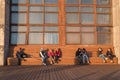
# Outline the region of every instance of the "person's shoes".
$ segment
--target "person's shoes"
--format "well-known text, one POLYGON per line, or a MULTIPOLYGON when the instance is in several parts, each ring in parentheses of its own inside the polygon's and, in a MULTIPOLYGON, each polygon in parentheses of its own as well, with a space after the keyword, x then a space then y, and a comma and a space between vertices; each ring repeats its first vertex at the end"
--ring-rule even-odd
POLYGON ((105 59, 103 62, 106 63, 105 59))
POLYGON ((113 63, 113 60, 111 60, 111 63, 113 63))

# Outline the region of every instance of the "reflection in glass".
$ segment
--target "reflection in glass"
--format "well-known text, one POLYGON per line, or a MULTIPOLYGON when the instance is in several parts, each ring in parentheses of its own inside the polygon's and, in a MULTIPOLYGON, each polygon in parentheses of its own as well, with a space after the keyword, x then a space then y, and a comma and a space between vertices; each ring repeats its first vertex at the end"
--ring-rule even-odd
POLYGON ((58 27, 45 27, 45 31, 58 31, 58 27))
POLYGON ((89 7, 91 6, 87 7, 81 7, 80 10, 82 12, 94 12, 94 7, 89 7))
POLYGON ((42 4, 43 3, 42 0, 30 0, 30 4, 42 4))
POLYGON ((68 14, 66 15, 67 21, 67 23, 71 23, 76 24, 77 23, 78 25, 79 21, 79 15, 77 14, 68 14))
POLYGON ((12 13, 11 18, 12 18, 11 22, 12 20, 12 23, 16 24, 20 23, 18 24, 25 24, 26 22, 26 13, 12 13))
POLYGON ((15 4, 26 4, 26 0, 12 0, 12 3, 15 4))
POLYGON ((58 33, 45 33, 45 37, 44 38, 45 44, 58 44, 58 33))
POLYGON ((110 15, 108 14, 97 14, 97 23, 100 24, 110 24, 110 15))
POLYGON ((25 44, 26 38, 26 34, 24 33, 11 33, 11 44, 25 44))
POLYGON ((48 4, 57 4, 58 2, 58 0, 45 0, 45 3, 48 4))
POLYGON ((81 0, 81 3, 84 4, 93 4, 95 2, 92 0, 81 0))
POLYGON ((11 31, 14 32, 26 32, 26 26, 11 26, 11 31))
POLYGON ((98 34, 97 37, 98 42, 97 40, 98 44, 112 44, 112 35, 110 34, 98 34))
POLYGON ((53 24, 57 24, 58 22, 58 14, 52 13, 46 13, 45 16, 45 23, 53 24))
POLYGON ((106 27, 101 26, 97 27, 97 32, 112 32, 112 27, 106 27))
POLYGON ((92 14, 81 14, 81 23, 84 24, 94 24, 94 15, 92 14))
POLYGON ((29 26, 29 31, 43 31, 43 27, 37 26, 29 26))
POLYGON ((66 4, 79 4, 79 0, 66 0, 66 4))
POLYGON ((29 33, 29 44, 43 44, 43 33, 29 33))
POLYGON ((110 4, 110 0, 97 0, 97 4, 102 5, 109 5, 110 4))
POLYGON ((66 12, 79 12, 79 7, 66 7, 66 12))
POLYGON ((90 44, 94 44, 95 42, 95 38, 94 33, 82 33, 81 43, 83 44, 87 44, 85 45, 90 44))
POLYGON ((52 12, 58 12, 58 7, 45 7, 45 11, 52 12))
POLYGON ((26 6, 12 6, 12 11, 26 11, 26 6))
POLYGON ((39 7, 31 6, 29 7, 29 11, 43 11, 43 7, 41 7, 37 6, 39 7))
POLYGON ((67 27, 66 30, 66 32, 80 32, 80 27, 67 27))
POLYGON ((43 24, 43 14, 41 13, 29 13, 29 24, 43 24))
POLYGON ((104 13, 109 13, 110 12, 110 8, 97 8, 97 12, 104 13))
POLYGON ((80 33, 67 33, 67 44, 80 44, 80 33))

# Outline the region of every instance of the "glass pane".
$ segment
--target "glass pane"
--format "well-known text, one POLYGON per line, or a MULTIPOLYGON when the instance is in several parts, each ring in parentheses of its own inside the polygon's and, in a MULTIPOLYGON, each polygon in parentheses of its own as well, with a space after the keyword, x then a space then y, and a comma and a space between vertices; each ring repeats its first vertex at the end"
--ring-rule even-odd
POLYGON ((30 4, 42 4, 42 0, 30 0, 30 4))
POLYGON ((81 7, 80 10, 82 12, 94 12, 94 7, 89 7, 91 6, 87 7, 81 7))
POLYGON ((110 8, 97 8, 97 12, 102 13, 106 13, 110 12, 110 8))
POLYGON ((25 44, 26 38, 26 34, 24 33, 11 33, 11 44, 25 44))
POLYGON ((98 34, 97 41, 98 39, 98 44, 104 44, 102 45, 107 44, 112 44, 112 35, 110 34, 98 34))
POLYGON ((66 4, 79 4, 79 0, 66 0, 66 4))
POLYGON ((67 23, 71 23, 76 24, 77 23, 78 25, 79 21, 79 15, 77 14, 68 14, 66 15, 67 21, 67 23))
POLYGON ((43 44, 43 33, 29 33, 29 44, 43 44))
POLYGON ((102 5, 106 5, 110 4, 110 0, 97 0, 97 4, 102 5))
POLYGON ((26 0, 12 0, 12 3, 19 4, 26 4, 26 0))
POLYGON ((58 22, 58 14, 51 13, 47 14, 46 12, 45 17, 45 23, 52 23, 57 24, 58 22))
POLYGON ((66 7, 66 12, 79 12, 79 7, 66 7))
POLYGON ((58 33, 45 33, 45 44, 58 44, 58 33))
POLYGON ((80 44, 80 34, 78 33, 67 33, 67 44, 80 44))
POLYGON ((43 27, 35 26, 30 26, 29 29, 29 31, 43 31, 43 27))
POLYGON ((100 24, 110 24, 110 15, 108 14, 97 14, 97 23, 100 24))
POLYGON ((12 23, 17 24, 25 24, 26 22, 26 13, 12 13, 11 17, 12 19, 12 21, 11 19, 12 23))
POLYGON ((58 2, 58 0, 45 0, 45 3, 50 4, 57 4, 58 2))
POLYGON ((94 44, 95 42, 95 37, 94 33, 82 33, 82 39, 81 40, 82 44, 87 44, 85 45, 90 44, 94 44))
POLYGON ((66 32, 80 32, 80 27, 67 27, 66 30, 66 32))
POLYGON ((112 32, 112 27, 103 27, 99 26, 98 28, 97 26, 97 32, 112 32))
POLYGON ((58 12, 58 7, 45 7, 45 11, 56 12, 58 12))
POLYGON ((26 11, 26 6, 12 6, 12 11, 26 11))
POLYGON ((11 31, 22 32, 26 32, 26 26, 11 26, 11 31))
POLYGON ((81 3, 84 4, 93 4, 95 2, 92 0, 81 0, 81 3))
POLYGON ((81 14, 81 18, 80 16, 81 20, 81 23, 84 24, 94 24, 94 15, 92 14, 81 14))
POLYGON ((84 32, 94 32, 95 31, 94 27, 90 27, 92 26, 88 27, 84 26, 86 27, 81 27, 81 31, 84 32))
POLYGON ((41 13, 29 13, 29 24, 43 24, 43 14, 41 13))
POLYGON ((45 27, 45 31, 58 31, 58 27, 45 27))
POLYGON ((36 7, 32 6, 28 8, 30 9, 28 10, 33 11, 43 11, 43 7, 36 7))

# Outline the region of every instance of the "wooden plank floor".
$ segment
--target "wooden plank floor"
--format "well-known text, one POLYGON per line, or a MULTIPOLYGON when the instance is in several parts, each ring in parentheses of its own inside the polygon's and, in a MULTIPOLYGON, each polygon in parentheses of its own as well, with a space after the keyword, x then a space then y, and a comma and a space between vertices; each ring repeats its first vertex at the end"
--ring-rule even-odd
POLYGON ((120 80, 119 75, 120 77, 120 65, 65 65, 59 66, 61 65, 46 66, 42 66, 38 65, 40 66, 8 66, 0 67, 0 80, 120 80))

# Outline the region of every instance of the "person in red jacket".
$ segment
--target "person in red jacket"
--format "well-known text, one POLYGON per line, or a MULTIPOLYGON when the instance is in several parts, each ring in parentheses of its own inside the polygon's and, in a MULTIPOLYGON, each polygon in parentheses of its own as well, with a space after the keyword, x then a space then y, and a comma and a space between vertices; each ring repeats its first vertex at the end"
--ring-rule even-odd
POLYGON ((50 59, 50 64, 54 64, 55 62, 54 58, 55 60, 55 55, 54 50, 50 49, 48 52, 48 56, 50 59))

